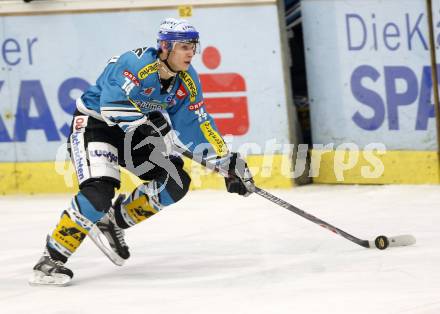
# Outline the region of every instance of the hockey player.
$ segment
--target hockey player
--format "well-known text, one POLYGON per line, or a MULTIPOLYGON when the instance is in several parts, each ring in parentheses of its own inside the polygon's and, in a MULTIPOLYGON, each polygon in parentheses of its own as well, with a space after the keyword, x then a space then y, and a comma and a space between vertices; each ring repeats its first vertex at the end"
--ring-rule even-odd
POLYGON ((77 109, 73 117, 69 140, 70 146, 69 150, 79 183, 79 191, 73 198, 67 209, 63 211, 56 227, 47 237, 44 253, 33 269, 31 284, 67 285, 74 273, 64 265, 88 234, 112 261, 119 265, 130 256, 124 237, 124 230, 142 221, 183 198, 188 190, 191 179, 183 168, 183 161, 173 150, 175 144, 183 145, 195 155, 214 156, 218 164, 229 174, 225 179, 226 187, 229 192, 247 196, 253 181, 246 163, 238 154, 229 152, 210 115, 205 111, 202 92, 198 76, 191 64, 192 59, 199 50, 199 32, 185 20, 169 18, 161 22, 157 38, 157 47, 136 49, 110 59, 95 85, 90 87, 77 101, 77 109), (120 186, 120 165, 138 176, 144 183, 127 196, 120 195, 112 205, 115 192, 120 186), (105 236, 111 247, 107 249, 101 239, 100 234, 105 236))

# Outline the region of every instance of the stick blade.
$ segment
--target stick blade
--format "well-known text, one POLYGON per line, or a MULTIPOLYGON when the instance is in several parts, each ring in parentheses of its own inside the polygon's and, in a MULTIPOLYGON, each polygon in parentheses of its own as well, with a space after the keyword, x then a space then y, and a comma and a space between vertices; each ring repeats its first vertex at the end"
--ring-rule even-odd
POLYGON ((368 241, 369 243, 369 248, 377 248, 381 250, 383 250, 389 247, 396 247, 407 246, 412 245, 416 243, 416 238, 412 235, 407 234, 403 235, 400 235, 389 237, 383 235, 379 236, 374 240, 376 241, 368 241))
POLYGON ((389 247, 393 247, 406 246, 412 245, 416 243, 416 238, 412 235, 407 234, 405 235, 401 235, 390 237, 388 237, 389 243, 389 247))

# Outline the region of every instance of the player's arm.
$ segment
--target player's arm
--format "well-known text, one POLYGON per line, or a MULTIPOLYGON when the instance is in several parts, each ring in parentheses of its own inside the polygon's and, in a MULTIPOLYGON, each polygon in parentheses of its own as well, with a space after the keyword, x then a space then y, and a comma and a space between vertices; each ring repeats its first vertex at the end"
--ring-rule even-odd
MULTIPOLYGON (((250 194, 249 190, 246 188, 246 184, 252 182, 252 176, 246 163, 239 155, 238 153, 230 152, 223 138, 220 134, 212 117, 206 110, 203 99, 202 91, 199 82, 198 77, 193 74, 194 79, 191 78, 196 88, 192 90, 185 85, 185 92, 188 94, 175 114, 170 115, 174 128, 178 131, 179 139, 195 156, 203 156, 209 159, 215 159, 217 163, 227 171, 228 175, 225 179, 225 182, 228 192, 235 193, 246 196, 250 194)), ((186 76, 184 79, 189 80, 186 76)))
POLYGON ((130 53, 123 55, 112 65, 110 65, 105 74, 106 75, 101 82, 102 90, 100 102, 101 115, 109 126, 117 125, 125 132, 135 131, 135 129, 146 137, 150 137, 151 143, 161 152, 165 155, 169 155, 172 150, 172 141, 171 126, 168 121, 162 113, 158 111, 153 111, 146 114, 141 111, 136 104, 132 96, 139 93, 140 85, 139 79, 135 76, 136 70, 130 67, 130 59, 134 56, 130 53))
POLYGON ((133 101, 131 101, 130 95, 137 93, 140 87, 139 81, 135 74, 136 72, 130 69, 129 55, 124 54, 115 62, 109 64, 100 79, 101 92, 100 103, 101 116, 109 126, 117 125, 125 132, 132 130, 143 124, 147 121, 147 117, 142 113, 133 101))

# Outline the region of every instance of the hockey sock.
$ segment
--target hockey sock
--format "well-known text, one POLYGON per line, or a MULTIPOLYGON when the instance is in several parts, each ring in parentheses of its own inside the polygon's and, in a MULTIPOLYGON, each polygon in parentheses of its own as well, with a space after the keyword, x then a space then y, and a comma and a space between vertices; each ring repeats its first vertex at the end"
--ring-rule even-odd
POLYGON ((158 212, 155 208, 150 205, 147 195, 142 195, 136 199, 132 199, 130 195, 121 205, 120 209, 115 211, 115 218, 118 226, 125 229, 135 225, 150 217, 158 212))
MULTIPOLYGON (((146 189, 146 185, 141 185, 134 190, 121 204, 122 205, 115 209, 115 220, 119 227, 125 229, 135 225, 150 217, 160 211, 164 206, 158 202, 158 197, 155 189, 146 189)), ((147 184, 151 187, 154 182, 147 184)))
POLYGON ((48 236, 46 245, 52 258, 66 262, 68 257, 72 255, 81 244, 92 227, 105 213, 97 211, 84 195, 80 191, 72 201, 70 207, 62 213, 60 220, 52 233, 48 236))

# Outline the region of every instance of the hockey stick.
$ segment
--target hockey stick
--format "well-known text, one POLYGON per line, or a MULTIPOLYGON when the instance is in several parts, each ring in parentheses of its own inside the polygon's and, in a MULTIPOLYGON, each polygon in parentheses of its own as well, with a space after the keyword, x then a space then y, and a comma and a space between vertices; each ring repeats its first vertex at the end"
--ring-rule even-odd
MULTIPOLYGON (((251 191, 284 208, 306 219, 343 237, 348 240, 366 248, 376 248, 383 250, 388 247, 407 246, 417 243, 415 237, 411 235, 401 235, 390 237, 382 235, 378 236, 375 240, 371 241, 360 239, 326 222, 304 211, 289 203, 254 185, 251 186, 251 191)), ((184 156, 202 165, 208 169, 212 170, 221 174, 224 176, 228 176, 225 170, 222 169, 217 165, 208 162, 205 158, 196 156, 191 152, 177 145, 176 150, 184 156)))

